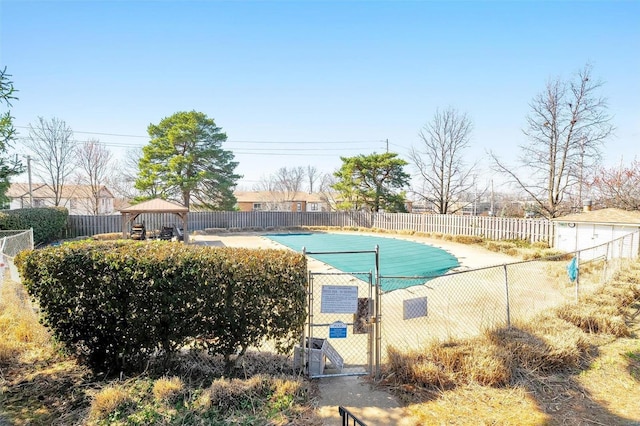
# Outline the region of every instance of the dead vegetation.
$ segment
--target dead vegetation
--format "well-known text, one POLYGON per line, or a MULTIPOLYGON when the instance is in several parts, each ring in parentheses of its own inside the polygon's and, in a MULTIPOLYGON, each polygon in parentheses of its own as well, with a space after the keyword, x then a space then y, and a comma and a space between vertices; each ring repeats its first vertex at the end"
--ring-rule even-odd
POLYGON ((103 425, 112 424, 131 425, 164 424, 199 425, 208 424, 266 424, 275 425, 298 424, 320 424, 311 406, 314 389, 311 383, 293 374, 292 364, 287 357, 273 354, 246 353, 233 378, 223 378, 224 362, 223 358, 187 352, 176 358, 167 375, 156 372, 152 367, 143 376, 110 378, 96 377, 72 358, 57 350, 45 328, 38 322, 37 317, 22 286, 7 279, 1 287, 0 302, 0 425, 56 424, 61 425, 103 425))
POLYGON ((638 381, 640 343, 637 335, 640 304, 640 264, 635 263, 627 270, 618 274, 614 281, 582 299, 579 304, 571 304, 543 312, 528 322, 511 327, 487 331, 475 339, 433 342, 422 350, 405 353, 389 348, 389 360, 382 383, 398 395, 408 406, 416 424, 469 424, 470 417, 479 424, 587 424, 587 419, 595 424, 639 424, 640 416, 638 381), (606 367, 609 377, 601 376, 597 379, 593 371, 603 369, 602 353, 612 354, 618 346, 623 348, 606 367), (521 417, 505 406, 507 402, 528 410, 521 417), (625 383, 615 390, 606 381, 625 383), (615 401, 636 401, 630 406, 621 406, 615 401), (473 411, 462 405, 465 401, 474 405, 473 411), (608 392, 599 392, 597 388, 607 388, 608 392), (494 407, 480 410, 479 406, 494 407))
MULTIPOLYGON (((397 394, 406 405, 407 424, 581 425, 586 424, 631 425, 640 423, 640 342, 638 335, 640 300, 640 263, 635 263, 602 288, 582 298, 579 305, 571 304, 543 312, 529 322, 487 331, 475 339, 434 342, 420 351, 404 353, 390 347, 382 384, 397 394)), ((269 354, 248 354, 232 378, 222 378, 223 365, 213 357, 185 353, 168 372, 157 374, 151 370, 142 377, 109 379, 94 376, 72 359, 57 351, 45 329, 40 325, 21 286, 5 280, 0 301, 0 425, 55 424, 69 425, 144 424, 297 424, 312 425, 321 423, 313 411, 313 384, 292 374, 288 358, 269 354)))

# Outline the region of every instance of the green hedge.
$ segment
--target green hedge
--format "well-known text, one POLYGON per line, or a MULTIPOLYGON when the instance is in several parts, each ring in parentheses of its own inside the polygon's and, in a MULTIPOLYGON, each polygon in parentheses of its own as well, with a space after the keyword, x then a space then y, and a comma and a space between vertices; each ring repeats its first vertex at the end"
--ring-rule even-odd
POLYGON ((22 253, 17 258, 18 267, 28 292, 39 301, 45 323, 52 328, 56 338, 76 353, 86 358, 89 365, 96 370, 135 371, 140 369, 152 354, 169 355, 188 344, 206 348, 212 353, 224 355, 228 359, 265 339, 275 340, 280 351, 291 350, 305 322, 306 274, 306 260, 303 255, 289 251, 191 246, 173 242, 142 242, 120 241, 96 242, 84 241, 22 253))
POLYGON ((61 207, 48 207, 44 208, 28 208, 5 211, 0 213, 0 230, 24 230, 33 228, 34 238, 34 242, 36 245, 50 242, 61 237, 67 223, 68 217, 68 209, 61 207))

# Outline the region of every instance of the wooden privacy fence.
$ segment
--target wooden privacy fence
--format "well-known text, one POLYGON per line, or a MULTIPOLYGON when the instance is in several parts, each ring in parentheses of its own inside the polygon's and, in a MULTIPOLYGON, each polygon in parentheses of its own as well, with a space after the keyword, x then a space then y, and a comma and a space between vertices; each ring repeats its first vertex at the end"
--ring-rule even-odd
MULTIPOLYGON (((554 223, 544 219, 531 219, 471 216, 400 213, 328 212, 189 212, 188 217, 188 227, 190 231, 200 231, 212 228, 260 230, 291 227, 319 226, 373 228, 394 231, 410 231, 456 235, 480 236, 495 240, 516 239, 553 242, 554 223)), ((69 217, 67 229, 67 237, 89 236, 104 233, 122 232, 121 215, 97 216, 82 216, 74 215, 69 217)), ((148 230, 157 230, 164 226, 179 225, 179 219, 174 214, 141 214, 135 222, 143 222, 148 230)))

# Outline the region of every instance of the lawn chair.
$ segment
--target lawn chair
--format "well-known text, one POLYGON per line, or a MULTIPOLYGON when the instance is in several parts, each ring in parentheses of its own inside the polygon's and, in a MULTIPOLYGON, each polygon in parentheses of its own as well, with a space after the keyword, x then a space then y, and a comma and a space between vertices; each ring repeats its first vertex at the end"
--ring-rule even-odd
POLYGON ((137 223, 133 225, 131 230, 130 237, 133 240, 145 240, 146 238, 146 229, 144 223, 137 223))
POLYGON ((170 240, 173 238, 174 230, 173 226, 163 226, 159 234, 158 238, 162 240, 170 240))

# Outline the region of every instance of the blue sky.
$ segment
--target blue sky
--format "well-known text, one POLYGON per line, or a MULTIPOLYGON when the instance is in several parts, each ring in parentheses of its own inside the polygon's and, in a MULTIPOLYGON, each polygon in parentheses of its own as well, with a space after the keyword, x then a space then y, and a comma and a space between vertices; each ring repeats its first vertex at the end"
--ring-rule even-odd
POLYGON ((178 111, 197 110, 206 113, 229 135, 225 148, 234 151, 243 178, 239 185, 245 189, 279 168, 310 165, 329 173, 342 164, 339 157, 385 151, 386 147, 406 158, 407 150, 419 143, 418 132, 437 110, 451 106, 469 115, 474 125, 468 159, 489 166, 484 154, 489 149, 515 161, 531 99, 542 90, 549 78, 568 78, 590 61, 594 67, 593 74, 605 82, 602 92, 608 99, 617 132, 606 144, 605 161, 610 164, 629 162, 638 154, 640 137, 640 1, 499 2, 371 1, 322 2, 318 1, 162 1, 0 1, 0 66, 6 66, 20 92, 11 112, 21 133, 40 116, 65 120, 75 132, 75 139, 98 138, 122 158, 127 148, 146 144, 147 126, 178 111))

